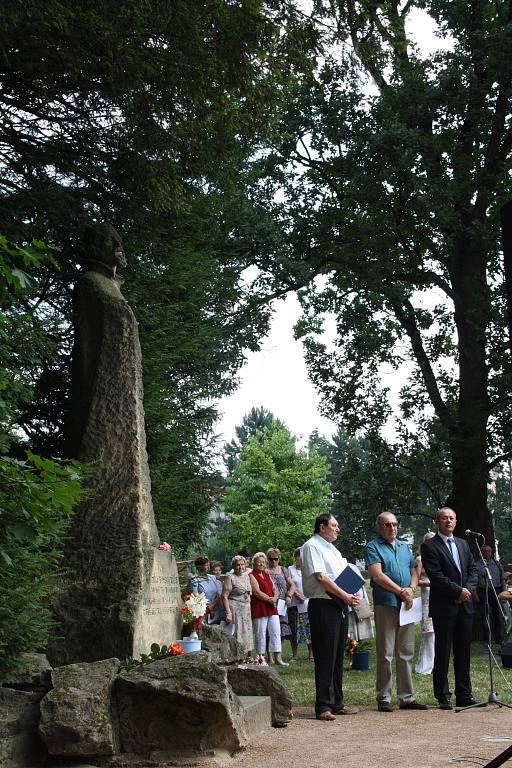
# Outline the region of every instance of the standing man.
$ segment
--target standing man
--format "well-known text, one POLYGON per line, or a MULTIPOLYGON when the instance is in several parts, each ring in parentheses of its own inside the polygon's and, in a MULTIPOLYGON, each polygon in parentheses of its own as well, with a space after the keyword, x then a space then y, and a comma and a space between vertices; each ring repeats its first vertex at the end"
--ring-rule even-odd
POLYGON ((433 620, 435 636, 435 655, 433 671, 433 690, 442 710, 452 710, 448 680, 448 672, 451 650, 453 646, 456 703, 458 707, 477 704, 472 695, 470 676, 470 659, 472 626, 474 609, 472 595, 477 586, 477 573, 472 555, 466 540, 452 536, 456 525, 456 515, 453 509, 444 506, 437 513, 438 534, 421 545, 421 557, 424 568, 430 580, 430 601, 429 614, 433 620))
POLYGON ((504 571, 500 563, 494 559, 491 546, 484 544, 481 549, 485 564, 480 559, 475 563, 478 579, 478 586, 477 599, 480 605, 482 625, 485 639, 489 644, 494 642, 501 645, 503 638, 504 626, 503 613, 497 595, 505 589, 505 580, 504 571), (486 600, 488 601, 489 619, 491 634, 489 637, 489 630, 485 613, 486 600), (487 584, 485 567, 488 571, 492 585, 487 591, 487 584))
POLYGON ((312 646, 315 663, 315 680, 316 692, 315 711, 317 719, 324 721, 336 720, 336 715, 354 714, 358 712, 357 708, 346 706, 343 701, 342 680, 342 665, 347 634, 347 614, 331 596, 336 596, 349 606, 357 605, 360 601, 358 594, 348 594, 337 586, 334 581, 347 565, 347 561, 333 545, 339 534, 339 526, 335 517, 327 513, 317 516, 314 526, 314 534, 301 548, 303 591, 305 597, 309 598, 308 609, 312 646))
POLYGON ((378 536, 365 546, 365 564, 369 571, 373 593, 375 627, 376 631, 377 672, 376 679, 377 702, 379 711, 392 712, 394 708, 391 702, 392 688, 392 662, 395 657, 397 684, 397 693, 400 709, 425 710, 427 706, 415 700, 412 677, 412 662, 414 654, 414 624, 399 625, 399 616, 402 602, 407 610, 412 607, 414 590, 418 582, 416 562, 407 544, 397 538, 398 523, 394 514, 390 512, 382 512, 377 519, 378 536))

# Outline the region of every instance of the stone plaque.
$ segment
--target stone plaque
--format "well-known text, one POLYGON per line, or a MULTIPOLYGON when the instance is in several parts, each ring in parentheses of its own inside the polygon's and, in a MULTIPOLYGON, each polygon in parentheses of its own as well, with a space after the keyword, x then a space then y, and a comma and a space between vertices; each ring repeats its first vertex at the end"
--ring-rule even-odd
POLYGON ((146 571, 146 578, 135 622, 133 644, 133 655, 136 659, 143 653, 148 653, 153 642, 168 645, 179 640, 182 626, 181 613, 182 601, 177 568, 175 559, 167 552, 156 549, 147 554, 145 563, 146 571))

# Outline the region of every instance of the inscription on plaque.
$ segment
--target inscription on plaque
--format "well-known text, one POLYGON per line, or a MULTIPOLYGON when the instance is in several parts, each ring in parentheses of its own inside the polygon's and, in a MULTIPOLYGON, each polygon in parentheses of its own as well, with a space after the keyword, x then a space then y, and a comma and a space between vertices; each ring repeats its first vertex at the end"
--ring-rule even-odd
POLYGON ((141 596, 134 634, 134 650, 133 655, 135 659, 142 653, 148 653, 152 642, 168 645, 177 641, 181 635, 181 613, 182 601, 178 573, 175 559, 166 552, 158 550, 152 550, 152 557, 148 556, 148 568, 143 592, 141 596))

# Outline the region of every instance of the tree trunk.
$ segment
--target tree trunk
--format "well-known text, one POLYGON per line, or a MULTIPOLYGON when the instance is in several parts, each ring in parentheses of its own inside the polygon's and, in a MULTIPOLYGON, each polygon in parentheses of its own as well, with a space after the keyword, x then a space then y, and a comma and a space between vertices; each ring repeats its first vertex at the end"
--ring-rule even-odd
POLYGON ((491 514, 487 506, 487 487, 488 479, 487 456, 487 422, 489 417, 488 378, 486 355, 486 336, 490 303, 486 274, 486 258, 485 247, 475 241, 474 236, 467 235, 459 241, 455 256, 450 265, 451 280, 455 295, 455 320, 458 337, 459 388, 455 423, 450 435, 450 445, 452 457, 452 489, 446 503, 457 512, 457 532, 459 536, 467 528, 481 532, 489 544, 494 545, 494 534, 491 514))

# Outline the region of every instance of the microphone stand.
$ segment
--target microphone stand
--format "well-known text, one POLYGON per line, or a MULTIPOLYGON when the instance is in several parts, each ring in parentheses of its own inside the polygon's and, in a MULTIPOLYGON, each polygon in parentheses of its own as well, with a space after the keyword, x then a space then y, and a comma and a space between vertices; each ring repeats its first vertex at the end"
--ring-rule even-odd
MULTIPOLYGON (((489 674, 489 694, 487 702, 480 702, 464 707, 456 707, 455 712, 463 712, 471 709, 485 707, 491 704, 512 709, 512 705, 506 704, 499 699, 497 694, 494 690, 494 686, 492 660, 493 660, 491 644, 492 637, 490 617, 489 592, 491 589, 496 600, 503 617, 505 619, 502 607, 499 603, 496 592, 493 585, 491 575, 481 549, 478 539, 481 536, 485 544, 485 540, 482 534, 473 534, 475 537, 474 542, 478 551, 479 559, 483 566, 485 584, 484 597, 484 618, 487 631, 487 647, 489 674)), ((496 768, 502 763, 493 763, 490 768, 496 768)))

